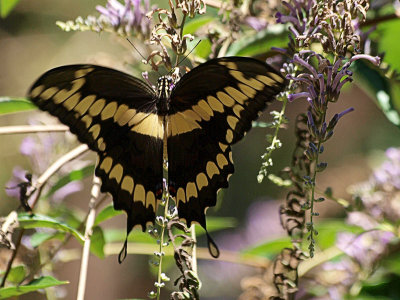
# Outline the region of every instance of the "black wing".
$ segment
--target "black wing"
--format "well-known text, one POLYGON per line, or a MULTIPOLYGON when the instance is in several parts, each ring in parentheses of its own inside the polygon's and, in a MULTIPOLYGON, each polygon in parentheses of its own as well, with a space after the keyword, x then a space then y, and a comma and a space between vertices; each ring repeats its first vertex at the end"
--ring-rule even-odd
POLYGON ((229 176, 234 172, 231 150, 231 145, 242 139, 246 132, 251 129, 251 124, 276 94, 282 91, 286 83, 281 74, 268 65, 255 59, 236 57, 229 57, 211 60, 201 65, 184 75, 173 90, 171 96, 168 135, 168 167, 169 189, 171 194, 176 197, 179 217, 186 219, 189 226, 194 221, 206 228, 205 211, 208 207, 215 206, 218 189, 228 187, 229 176))
POLYGON ((156 97, 153 90, 144 82, 129 75, 109 68, 91 65, 71 65, 53 69, 47 72, 38 79, 29 91, 29 97, 41 109, 47 111, 69 127, 82 143, 86 144, 98 154, 98 164, 95 172, 102 180, 101 192, 108 192, 112 194, 115 209, 127 211, 128 217, 128 233, 136 225, 141 225, 144 231, 148 221, 154 223, 157 200, 161 198, 163 172, 162 168, 163 130, 163 117, 159 117, 156 113, 156 97))

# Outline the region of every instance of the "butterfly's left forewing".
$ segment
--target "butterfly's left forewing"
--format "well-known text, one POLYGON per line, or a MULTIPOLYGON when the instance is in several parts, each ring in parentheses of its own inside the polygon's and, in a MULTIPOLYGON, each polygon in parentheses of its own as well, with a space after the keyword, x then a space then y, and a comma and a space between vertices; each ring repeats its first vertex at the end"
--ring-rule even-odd
POLYGON ((115 208, 126 211, 128 215, 128 232, 136 225, 141 225, 144 231, 147 222, 154 222, 157 199, 161 197, 162 181, 163 117, 156 115, 156 97, 152 89, 142 81, 119 71, 103 67, 91 65, 71 65, 57 68, 49 71, 40 77, 30 90, 29 97, 40 108, 55 116, 63 123, 69 126, 71 132, 75 133, 80 141, 86 144, 98 154, 98 164, 95 171, 102 181, 101 191, 112 193, 115 208))
POLYGON ((240 140, 251 127, 251 123, 285 86, 285 80, 282 75, 266 64, 251 58, 230 57, 211 60, 203 64, 184 75, 172 92, 171 97, 168 134, 168 173, 170 193, 176 197, 179 216, 187 220, 189 227, 191 222, 196 221, 206 228, 205 213, 206 208, 216 205, 217 190, 228 187, 228 179, 234 170, 231 149, 231 145, 240 140))

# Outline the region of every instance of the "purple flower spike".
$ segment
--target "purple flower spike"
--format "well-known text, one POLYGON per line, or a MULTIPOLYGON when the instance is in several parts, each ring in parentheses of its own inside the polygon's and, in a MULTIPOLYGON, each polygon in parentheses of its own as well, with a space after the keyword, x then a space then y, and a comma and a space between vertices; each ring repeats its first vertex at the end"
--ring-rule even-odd
POLYGON ((307 92, 299 92, 301 93, 292 94, 288 95, 288 100, 291 102, 295 100, 295 99, 302 98, 309 98, 310 96, 311 95, 307 92))

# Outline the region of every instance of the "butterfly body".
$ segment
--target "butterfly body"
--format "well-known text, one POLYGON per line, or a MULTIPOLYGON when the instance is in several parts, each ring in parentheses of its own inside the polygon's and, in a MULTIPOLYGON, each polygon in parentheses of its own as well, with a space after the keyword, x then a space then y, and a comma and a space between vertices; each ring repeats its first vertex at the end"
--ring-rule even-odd
POLYGON ((168 160, 168 191, 175 199, 179 217, 185 219, 189 226, 194 221, 206 228, 205 209, 216 205, 216 196, 219 189, 228 187, 228 178, 234 171, 231 146, 242 138, 251 127, 252 122, 285 86, 286 82, 282 75, 265 63, 249 58, 230 57, 211 60, 193 69, 185 75, 173 86, 171 78, 167 76, 160 77, 156 91, 143 81, 119 71, 94 65, 78 65, 64 66, 48 71, 37 80, 29 91, 29 97, 40 108, 58 117, 61 122, 69 126, 81 142, 86 144, 99 155, 95 173, 102 179, 101 191, 112 193, 115 209, 126 210, 128 217, 128 233, 135 225, 141 225, 144 231, 147 223, 154 223, 157 206, 163 193, 163 159, 168 160))

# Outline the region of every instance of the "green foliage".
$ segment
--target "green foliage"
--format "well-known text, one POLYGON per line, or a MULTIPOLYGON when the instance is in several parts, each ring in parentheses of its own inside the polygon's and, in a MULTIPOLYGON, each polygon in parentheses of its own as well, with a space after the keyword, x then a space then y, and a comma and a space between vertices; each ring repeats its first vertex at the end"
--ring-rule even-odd
POLYGON ((3 288, 0 289, 0 299, 6 299, 17 296, 25 294, 31 292, 46 288, 60 285, 64 285, 70 283, 67 281, 60 281, 50 276, 44 276, 33 280, 29 284, 16 286, 12 286, 3 288))
MULTIPOLYGON (((7 280, 12 283, 17 284, 19 284, 24 279, 26 275, 25 266, 23 265, 19 265, 12 268, 11 269, 8 275, 7 280)), ((0 277, 2 278, 4 274, 4 271, 0 272, 0 277)))
POLYGON ((0 17, 2 18, 6 18, 11 12, 18 3, 21 0, 1 0, 0 3, 0 17))
MULTIPOLYGON (((6 114, 19 112, 33 110, 38 108, 31 102, 24 98, 16 98, 4 97, 0 97, 0 115, 2 114, 6 114)), ((1 0, 0 3, 2 3, 1 0)))
POLYGON ((50 189, 46 195, 45 198, 47 198, 54 194, 55 192, 64 186, 73 181, 79 181, 91 175, 93 175, 94 171, 94 165, 89 165, 79 170, 75 170, 64 176, 58 179, 58 180, 50 189))
POLYGON ((32 229, 41 227, 46 228, 51 228, 62 232, 71 233, 78 241, 83 242, 84 238, 78 231, 69 225, 47 216, 36 214, 31 215, 27 213, 22 213, 18 215, 18 221, 21 228, 32 229))

